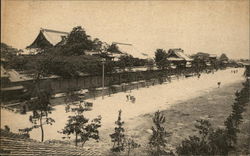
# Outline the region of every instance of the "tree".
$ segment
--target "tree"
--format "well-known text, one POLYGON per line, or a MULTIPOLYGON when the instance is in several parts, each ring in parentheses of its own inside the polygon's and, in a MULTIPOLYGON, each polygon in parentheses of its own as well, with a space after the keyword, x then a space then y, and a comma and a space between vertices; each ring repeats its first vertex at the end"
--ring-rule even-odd
POLYGON ((36 85, 37 90, 35 94, 36 94, 36 98, 31 100, 27 102, 29 108, 32 112, 32 115, 30 115, 29 120, 33 125, 31 128, 26 128, 20 131, 26 132, 30 131, 35 128, 40 128, 41 130, 41 140, 43 143, 44 139, 44 132, 43 125, 48 125, 46 124, 52 125, 55 121, 54 119, 49 117, 48 115, 52 113, 52 109, 50 101, 51 93, 47 90, 42 90, 36 85))
POLYGON ((161 49, 157 49, 155 53, 155 59, 156 65, 159 67, 157 68, 163 69, 167 69, 165 68, 169 67, 170 64, 168 60, 167 59, 167 54, 165 50, 161 49))
POLYGON ((85 30, 80 26, 77 26, 73 28, 69 35, 68 35, 66 44, 73 44, 80 43, 78 44, 86 43, 84 44, 89 43, 85 41, 88 41, 90 36, 86 34, 85 30))
POLYGON ((121 57, 120 55, 119 61, 116 62, 117 66, 124 70, 126 69, 124 68, 128 67, 130 70, 132 68, 134 63, 133 56, 131 55, 122 55, 121 57))
POLYGON ((119 50, 119 46, 118 48, 117 44, 112 43, 107 49, 108 52, 115 53, 123 53, 119 50))
POLYGON ((128 154, 128 156, 130 155, 130 152, 136 148, 139 148, 140 146, 140 144, 136 143, 134 139, 132 138, 126 138, 125 140, 125 144, 128 154))
POLYGON ((178 156, 179 155, 228 155, 231 151, 235 150, 236 145, 237 141, 237 133, 239 133, 240 132, 239 125, 242 121, 242 114, 245 110, 245 106, 249 103, 250 99, 249 98, 250 92, 249 87, 249 80, 247 80, 246 83, 243 83, 244 87, 243 88, 240 92, 236 92, 236 98, 234 103, 232 106, 232 111, 224 123, 225 127, 224 129, 218 128, 216 129, 212 128, 211 124, 206 120, 197 120, 198 124, 194 126, 199 130, 199 132, 200 136, 191 136, 187 139, 183 140, 181 144, 176 148, 178 156))
POLYGON ((94 86, 93 88, 93 83, 91 83, 90 87, 88 89, 89 93, 91 94, 94 99, 96 98, 97 90, 94 86))
POLYGON ((234 104, 232 106, 232 111, 224 123, 226 129, 228 141, 229 146, 232 146, 236 144, 237 142, 237 133, 240 132, 239 127, 239 126, 243 119, 242 113, 246 110, 245 107, 250 100, 249 96, 250 94, 250 84, 248 79, 243 85, 244 86, 241 90, 241 91, 235 93, 235 97, 236 96, 234 104))
POLYGON ((112 134, 110 134, 111 140, 114 143, 112 149, 111 147, 111 151, 118 152, 124 151, 125 136, 124 131, 125 131, 123 127, 124 123, 125 122, 121 120, 121 112, 123 111, 119 110, 118 118, 116 122, 114 123, 118 126, 116 127, 115 128, 115 132, 112 134))
POLYGON ((30 136, 29 132, 32 131, 33 127, 29 128, 19 129, 19 132, 21 132, 21 134, 27 138, 30 138, 30 136))
POLYGON ((43 143, 44 139, 44 132, 43 125, 52 125, 55 121, 54 119, 49 117, 48 115, 52 113, 52 107, 50 101, 52 93, 52 89, 50 83, 50 81, 44 81, 44 83, 41 83, 41 78, 45 76, 46 76, 45 67, 43 64, 36 64, 36 65, 33 70, 34 74, 34 87, 32 91, 29 92, 31 93, 34 98, 27 101, 28 108, 32 111, 32 115, 30 115, 29 120, 33 125, 33 126, 29 128, 21 129, 19 130, 27 133, 35 128, 40 128, 41 130, 41 140, 43 143))
POLYGON ((209 60, 209 54, 207 53, 202 52, 198 52, 198 53, 191 56, 192 59, 193 57, 193 65, 196 67, 197 71, 198 72, 206 67, 206 62, 210 61, 209 60))
POLYGON ((198 129, 200 136, 191 136, 187 139, 186 139, 176 148, 178 156, 179 155, 227 155, 230 148, 227 143, 226 131, 223 129, 217 128, 219 129, 213 129, 211 126, 210 122, 206 120, 196 120, 197 124, 194 126, 198 129))
POLYGON ((86 34, 85 30, 80 26, 76 26, 78 27, 74 27, 73 29, 67 37, 66 42, 66 44, 61 47, 60 48, 60 49, 64 55, 83 55, 85 50, 92 50, 93 48, 93 41, 91 41, 90 36, 86 34))
POLYGON ((148 70, 153 70, 154 64, 154 60, 152 59, 148 59, 146 63, 147 69, 148 70))
POLYGON ((5 125, 4 128, 5 131, 10 132, 10 127, 7 125, 5 125))
POLYGON ((72 112, 75 114, 72 116, 67 117, 69 118, 68 121, 65 126, 60 133, 67 135, 70 139, 70 135, 75 135, 75 146, 79 145, 78 144, 78 142, 82 142, 82 147, 89 139, 93 139, 97 141, 99 140, 99 133, 98 128, 102 127, 101 126, 101 116, 99 116, 96 118, 95 118, 90 122, 89 123, 89 119, 85 117, 83 113, 90 110, 87 106, 86 108, 86 102, 85 102, 81 100, 80 103, 75 101, 76 100, 78 100, 78 98, 74 91, 72 91, 67 95, 72 97, 67 97, 67 101, 66 112, 72 112))
POLYGON ((51 125, 56 121, 48 115, 52 113, 52 107, 50 101, 52 93, 52 89, 49 80, 43 81, 43 83, 41 83, 42 76, 43 77, 48 76, 47 68, 46 67, 46 63, 42 60, 39 61, 39 63, 35 63, 33 68, 32 71, 34 74, 33 76, 34 80, 34 88, 30 88, 29 94, 31 95, 27 97, 35 97, 32 99, 28 99, 27 104, 28 108, 32 111, 32 115, 30 115, 29 120, 33 125, 32 127, 23 129, 20 129, 20 131, 27 133, 35 128, 40 128, 41 130, 41 140, 43 143, 44 139, 44 131, 43 126, 46 125, 51 125))
POLYGON ((102 41, 101 41, 97 38, 96 37, 93 41, 92 46, 93 50, 102 52, 102 51, 106 50, 102 48, 104 47, 101 45, 103 45, 102 41))
POLYGON ((1 56, 0 54, 1 58, 9 59, 12 58, 12 57, 17 55, 19 51, 19 50, 8 45, 4 43, 1 43, 1 56))
POLYGON ((155 126, 152 126, 152 129, 153 133, 149 140, 149 146, 150 144, 151 152, 150 150, 151 155, 158 156, 166 154, 171 154, 171 152, 167 152, 165 149, 167 141, 166 137, 169 137, 170 135, 170 133, 166 131, 163 125, 165 122, 166 121, 164 116, 158 111, 157 111, 154 116, 153 118, 153 122, 155 126))
POLYGON ((220 61, 228 61, 229 59, 225 53, 222 53, 220 57, 219 58, 220 61))

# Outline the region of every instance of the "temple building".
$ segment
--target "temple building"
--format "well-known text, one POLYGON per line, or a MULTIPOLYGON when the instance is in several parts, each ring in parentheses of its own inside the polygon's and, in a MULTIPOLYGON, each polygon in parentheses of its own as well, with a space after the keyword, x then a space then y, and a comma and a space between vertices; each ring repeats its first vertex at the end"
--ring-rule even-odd
POLYGON ((55 46, 64 44, 66 40, 65 40, 67 36, 70 33, 55 30, 45 29, 41 28, 39 33, 38 35, 31 45, 27 46, 27 49, 34 50, 39 50, 55 46))
POLYGON ((177 49, 170 49, 168 52, 167 61, 168 59, 171 63, 171 67, 173 68, 180 67, 190 67, 192 66, 191 62, 194 60, 192 59, 188 56, 185 53, 184 55, 184 50, 183 50, 179 48, 177 49))

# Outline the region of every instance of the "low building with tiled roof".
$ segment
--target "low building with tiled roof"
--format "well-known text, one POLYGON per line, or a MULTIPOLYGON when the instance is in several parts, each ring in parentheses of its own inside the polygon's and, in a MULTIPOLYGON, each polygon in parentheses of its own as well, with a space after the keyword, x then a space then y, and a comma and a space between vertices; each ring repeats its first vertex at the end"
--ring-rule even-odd
POLYGON ((98 156, 105 155, 100 153, 95 149, 86 149, 78 147, 74 147, 73 145, 69 145, 57 143, 44 143, 33 140, 28 138, 21 135, 15 134, 1 129, 0 144, 0 155, 3 156, 98 156))

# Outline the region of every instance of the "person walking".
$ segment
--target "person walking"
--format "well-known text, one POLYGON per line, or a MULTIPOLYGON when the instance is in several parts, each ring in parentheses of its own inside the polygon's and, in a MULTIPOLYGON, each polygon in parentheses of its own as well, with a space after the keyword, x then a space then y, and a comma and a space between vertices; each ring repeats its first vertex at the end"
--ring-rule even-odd
POLYGON ((217 82, 218 88, 220 88, 221 82, 217 82))
POLYGON ((130 95, 126 95, 127 101, 129 101, 130 97, 130 95))

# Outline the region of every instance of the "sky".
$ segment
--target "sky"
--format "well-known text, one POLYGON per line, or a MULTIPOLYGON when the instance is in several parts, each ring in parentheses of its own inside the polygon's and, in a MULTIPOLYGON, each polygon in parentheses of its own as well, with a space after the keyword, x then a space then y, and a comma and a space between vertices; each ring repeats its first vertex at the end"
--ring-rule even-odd
POLYGON ((176 1, 172 0, 166 1, 66 1, 55 1, 13 0, 3 0, 1 7, 1 41, 19 49, 22 49, 31 44, 39 33, 40 28, 45 28, 69 32, 76 26, 82 26, 88 34, 93 38, 97 38, 108 43, 116 42, 129 43, 135 47, 137 53, 145 53, 153 56, 156 49, 161 48, 167 50, 171 48, 182 48, 186 54, 193 54, 199 52, 205 52, 218 55, 224 53, 231 58, 237 59, 250 57, 249 9, 250 0, 235 0, 227 1, 222 0, 212 1, 208 0, 204 1, 193 0, 183 1, 180 0, 176 1))

